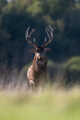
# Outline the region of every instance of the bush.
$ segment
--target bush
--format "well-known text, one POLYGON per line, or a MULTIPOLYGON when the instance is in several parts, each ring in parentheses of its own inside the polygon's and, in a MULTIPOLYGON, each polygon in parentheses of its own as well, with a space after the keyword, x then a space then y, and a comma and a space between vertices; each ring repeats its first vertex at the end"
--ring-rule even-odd
POLYGON ((64 78, 67 78, 65 82, 66 84, 69 83, 72 85, 74 83, 75 83, 79 84, 80 82, 80 57, 74 57, 70 58, 64 66, 65 72, 66 77, 64 78))

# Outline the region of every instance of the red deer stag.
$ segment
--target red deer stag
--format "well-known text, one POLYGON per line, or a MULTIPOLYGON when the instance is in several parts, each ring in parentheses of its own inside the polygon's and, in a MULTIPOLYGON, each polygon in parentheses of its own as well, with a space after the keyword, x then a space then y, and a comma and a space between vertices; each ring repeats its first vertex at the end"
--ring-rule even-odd
POLYGON ((35 29, 32 29, 29 27, 26 32, 26 38, 27 42, 33 46, 35 52, 34 53, 34 58, 32 64, 28 69, 27 74, 27 78, 28 80, 29 86, 34 87, 32 86, 37 86, 41 83, 44 83, 44 80, 48 79, 47 78, 47 65, 48 61, 46 56, 45 54, 48 49, 47 47, 49 43, 50 44, 52 42, 53 38, 53 31, 54 31, 52 27, 50 26, 49 25, 46 29, 46 35, 47 35, 44 40, 42 45, 40 46, 33 42, 32 36, 35 31, 35 29))

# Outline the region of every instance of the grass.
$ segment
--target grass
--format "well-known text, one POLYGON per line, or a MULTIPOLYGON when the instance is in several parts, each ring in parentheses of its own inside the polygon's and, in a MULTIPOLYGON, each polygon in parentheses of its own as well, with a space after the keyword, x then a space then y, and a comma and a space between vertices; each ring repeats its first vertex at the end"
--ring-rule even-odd
POLYGON ((0 92, 0 120, 80 120, 80 89, 76 88, 67 91, 65 90, 50 89, 49 88, 42 90, 44 91, 38 90, 36 91, 38 92, 24 91, 20 90, 16 91, 17 90, 13 91, 8 90, 0 92))
MULTIPOLYGON (((25 90, 25 89, 16 88, 16 89, 11 90, 12 88, 11 86, 9 89, 1 90, 0 93, 0 120, 80 120, 80 88, 78 87, 73 88, 69 90, 65 90, 58 87, 57 88, 59 89, 53 88, 48 87, 42 90, 42 89, 35 90, 34 92, 25 90)), ((63 65, 63 68, 73 70, 80 71, 80 57, 74 57, 76 58, 71 58, 68 62, 63 65)), ((51 61, 49 61, 48 66, 51 67, 53 66, 54 67, 57 65, 51 61)), ((23 73, 27 70, 28 66, 25 66, 23 69, 23 73)), ((20 81, 20 79, 24 80, 23 77, 20 76, 19 79, 20 81)), ((14 79, 16 78, 12 76, 14 79)), ((22 84, 21 87, 22 88, 22 84)), ((60 77, 59 78, 60 80, 60 77)))

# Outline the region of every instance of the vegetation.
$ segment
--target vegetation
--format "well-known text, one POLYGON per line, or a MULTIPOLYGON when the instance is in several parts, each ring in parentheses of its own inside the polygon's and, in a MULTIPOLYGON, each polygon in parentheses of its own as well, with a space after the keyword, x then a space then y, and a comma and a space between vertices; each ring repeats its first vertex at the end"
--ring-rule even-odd
POLYGON ((80 0, 8 0, 0 0, 0 120, 56 120, 80 120, 80 90, 78 86, 71 88, 71 86, 75 84, 80 85, 80 0), (49 59, 48 66, 48 75, 49 85, 45 85, 44 88, 36 88, 33 92, 28 89, 26 78, 26 72, 28 67, 31 63, 33 56, 31 52, 32 47, 28 45, 25 39, 25 32, 28 26, 35 27, 38 31, 34 36, 37 40, 38 44, 42 44, 45 34, 45 29, 47 25, 52 25, 54 28, 54 38, 53 43, 49 46, 50 50, 47 54, 49 59), (54 88, 53 85, 53 81, 54 83, 54 88))
POLYGON ((43 119, 50 120, 48 119, 54 120, 52 119, 59 120, 79 120, 80 118, 80 90, 77 88, 75 88, 70 91, 61 90, 55 89, 49 90, 51 89, 46 89, 42 92, 38 91, 37 93, 33 92, 34 93, 28 92, 21 92, 20 90, 16 92, 10 92, 8 91, 0 93, 0 119, 5 120, 11 120, 9 119, 16 120, 24 120, 26 119, 31 120, 35 119, 36 120, 45 120, 43 119))
POLYGON ((67 80, 67 83, 75 84, 74 83, 80 84, 80 57, 74 57, 70 59, 69 59, 65 65, 64 63, 64 67, 66 72, 65 72, 67 80))
POLYGON ((72 71, 76 70, 74 71, 80 71, 80 57, 74 57, 70 59, 69 59, 65 66, 67 68, 72 71))

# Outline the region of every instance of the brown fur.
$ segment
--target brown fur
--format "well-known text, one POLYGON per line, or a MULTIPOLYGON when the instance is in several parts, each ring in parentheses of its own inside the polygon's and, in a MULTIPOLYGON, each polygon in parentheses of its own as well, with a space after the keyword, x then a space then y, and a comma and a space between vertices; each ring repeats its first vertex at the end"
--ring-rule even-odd
POLYGON ((46 80, 46 75, 47 75, 47 58, 45 56, 36 56, 36 53, 33 60, 33 62, 32 65, 29 68, 27 72, 28 83, 29 83, 29 86, 38 86, 40 83, 44 82, 43 80, 46 80), (39 62, 40 62, 39 64, 37 64, 37 60, 39 60, 39 62), (39 58, 39 57, 41 57, 39 58), (40 64, 40 63, 42 63, 40 64), (40 59, 40 60, 39 59, 40 59), (42 65, 41 65, 42 64, 42 65))

